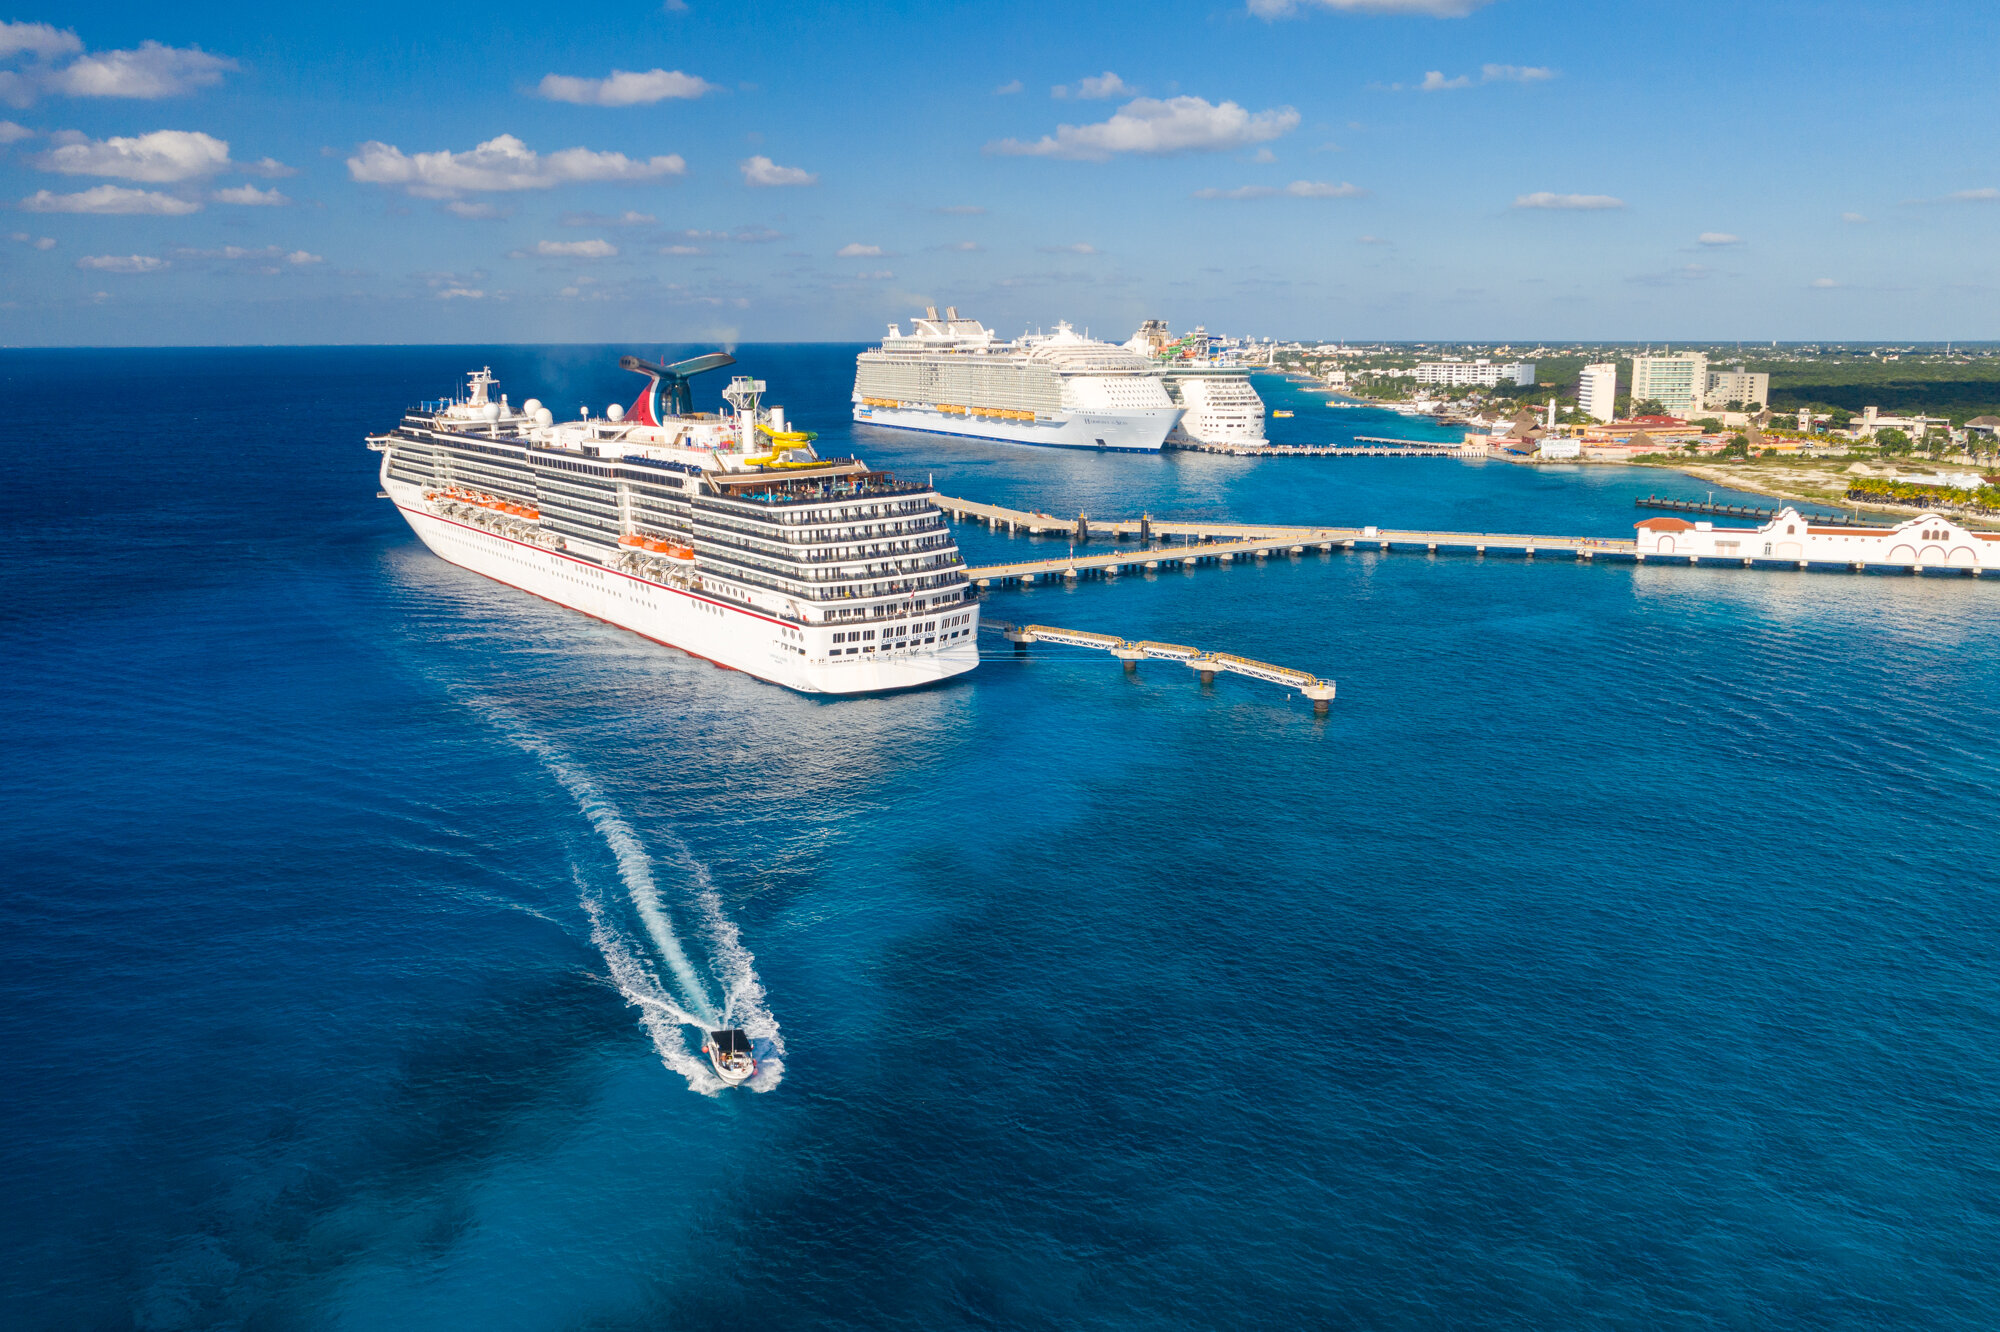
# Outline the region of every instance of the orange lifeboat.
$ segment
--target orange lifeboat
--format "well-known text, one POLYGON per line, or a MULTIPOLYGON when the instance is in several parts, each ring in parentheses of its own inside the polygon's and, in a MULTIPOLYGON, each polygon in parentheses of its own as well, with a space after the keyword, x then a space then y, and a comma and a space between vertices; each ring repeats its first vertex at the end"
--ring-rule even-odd
POLYGON ((643 534, 633 533, 619 537, 619 543, 625 545, 664 555, 676 560, 691 561, 695 558, 692 548, 668 540, 650 537, 643 534))

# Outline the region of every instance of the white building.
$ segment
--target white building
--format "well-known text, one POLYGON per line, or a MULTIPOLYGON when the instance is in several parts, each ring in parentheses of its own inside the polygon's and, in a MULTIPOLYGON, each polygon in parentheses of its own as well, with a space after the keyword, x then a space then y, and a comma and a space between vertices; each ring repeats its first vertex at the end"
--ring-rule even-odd
POLYGON ((1761 409, 1768 407, 1769 389, 1769 373, 1746 372, 1740 365, 1729 370, 1708 372, 1706 376, 1705 406, 1720 409, 1731 403, 1745 404, 1741 410, 1761 409))
POLYGON ((1454 361, 1419 364, 1415 371, 1415 382, 1450 387, 1494 387, 1502 383, 1518 386, 1532 386, 1535 382, 1535 363, 1496 364, 1484 359, 1470 362, 1454 361))
POLYGON ((1617 368, 1615 362, 1586 365, 1579 380, 1578 411, 1603 424, 1614 420, 1617 383, 1617 368))
POLYGON ((1634 404, 1649 400, 1658 402, 1667 414, 1685 418, 1693 416, 1703 408, 1708 382, 1707 359, 1701 352, 1634 357, 1631 397, 1634 404))
POLYGON ((2000 570, 2000 532, 1973 531, 1950 519, 1926 512, 1891 528, 1809 524, 1794 508, 1787 507, 1768 523, 1756 528, 1719 527, 1708 521, 1695 522, 1662 516, 1636 523, 1637 550, 1642 554, 1737 560, 1769 560, 1796 563, 1864 564, 1947 569, 2000 570))

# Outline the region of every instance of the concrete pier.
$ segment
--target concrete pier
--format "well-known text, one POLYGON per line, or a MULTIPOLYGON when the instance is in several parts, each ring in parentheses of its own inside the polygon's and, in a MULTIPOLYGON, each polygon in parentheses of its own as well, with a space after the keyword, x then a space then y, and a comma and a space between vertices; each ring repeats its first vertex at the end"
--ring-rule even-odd
POLYGON ((1208 652, 1186 645, 1144 640, 1135 643, 1102 633, 1035 624, 1020 626, 1003 621, 987 620, 980 628, 1001 634, 1021 653, 1030 643, 1047 642, 1104 651, 1120 661, 1126 674, 1135 674, 1141 661, 1151 659, 1180 662, 1194 672, 1202 685, 1212 685, 1218 673, 1236 674, 1299 690, 1302 696, 1313 703, 1315 715, 1325 715, 1337 693, 1335 683, 1294 668, 1279 666, 1228 653, 1208 652))

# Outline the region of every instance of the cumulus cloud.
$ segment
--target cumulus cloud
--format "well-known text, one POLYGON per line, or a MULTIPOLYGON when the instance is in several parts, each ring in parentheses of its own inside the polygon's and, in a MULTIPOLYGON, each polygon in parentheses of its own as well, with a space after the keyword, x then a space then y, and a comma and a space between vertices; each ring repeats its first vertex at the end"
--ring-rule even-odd
POLYGON ((866 245, 858 243, 851 243, 844 246, 836 252, 837 257, 846 258, 869 257, 879 257, 883 255, 882 247, 875 245, 866 245))
POLYGON ((568 227, 596 226, 617 227, 649 226, 658 223, 655 215, 634 210, 626 210, 618 214, 609 215, 590 212, 572 211, 564 213, 559 220, 559 224, 568 227))
POLYGON ((1272 140, 1297 127, 1301 115, 1289 106, 1252 114, 1231 100, 1215 105, 1192 95, 1168 99, 1137 98, 1119 109, 1108 121, 1087 125, 1059 125, 1055 134, 1033 142, 1006 139, 987 144, 987 153, 1100 161, 1121 153, 1155 155, 1237 149, 1272 140))
POLYGON ((27 53, 45 61, 82 52, 83 44, 72 30, 57 30, 52 24, 34 22, 0 22, 0 60, 27 53))
POLYGON ((249 266, 255 272, 267 275, 279 273, 288 267, 303 267, 323 262, 323 257, 301 249, 288 251, 276 245, 255 248, 228 245, 213 249, 183 247, 169 251, 176 259, 190 259, 249 266))
POLYGON ((108 214, 175 216, 197 212, 201 205, 197 202, 158 192, 115 186, 106 184, 73 194, 56 194, 43 189, 24 199, 17 205, 22 211, 48 213, 108 214))
POLYGON ((683 244, 674 244, 661 247, 659 252, 663 255, 674 256, 688 256, 704 254, 708 252, 700 246, 683 244))
POLYGON ((1248 0, 1248 12, 1264 18, 1289 17, 1303 10, 1320 9, 1337 12, 1438 17, 1465 17, 1491 0, 1248 0))
POLYGON ((1458 89, 1470 87, 1472 82, 1468 75, 1449 79, 1445 78, 1441 71, 1433 70, 1427 72, 1419 87, 1419 91, 1430 92, 1458 89))
POLYGON ((769 156, 756 155, 742 161, 739 165, 746 185, 760 187, 804 186, 817 183, 817 176, 801 168, 777 165, 769 156))
POLYGON ((1095 255, 1099 253, 1096 247, 1085 243, 1073 243, 1075 244, 1047 246, 1040 247, 1041 252, 1055 254, 1095 255))
POLYGON ((157 271, 168 266, 168 262, 161 258, 133 254, 124 256, 106 255, 81 257, 77 260, 75 266, 82 270, 133 274, 157 271))
POLYGON ((242 206, 287 206, 293 202, 290 198, 275 188, 261 190, 252 184, 216 190, 212 196, 217 202, 242 206))
POLYGON ((74 175, 103 176, 149 183, 173 183, 209 177, 231 167, 228 142, 197 131, 160 130, 141 135, 92 140, 80 134, 66 133, 55 136, 56 146, 32 158, 32 164, 42 170, 74 175))
POLYGON ((35 249, 44 251, 54 248, 58 242, 52 237, 41 237, 37 238, 26 232, 15 232, 10 235, 11 240, 19 243, 31 245, 35 249))
POLYGON ((1114 72, 1107 70, 1101 75, 1083 77, 1073 89, 1065 85, 1058 85, 1051 88, 1051 96, 1056 98, 1103 99, 1134 96, 1138 90, 1127 84, 1114 72))
POLYGON ((0 119, 0 146, 8 145, 26 139, 34 137, 36 132, 14 122, 0 119))
POLYGON ((1014 79, 998 86, 994 90, 994 95, 1008 95, 1017 94, 1023 91, 1024 86, 1022 80, 1014 79))
POLYGON ((436 291, 437 298, 441 300, 448 300, 467 299, 474 300, 483 299, 487 293, 481 289, 473 289, 460 286, 453 286, 436 291))
MULTIPOLYGON (((602 259, 616 256, 620 251, 602 238, 576 241, 539 241, 532 251, 533 256, 555 258, 602 259)), ((511 257, 528 257, 525 252, 515 251, 511 257)))
POLYGON ((1598 211, 1623 209, 1625 205, 1622 200, 1608 195, 1557 193, 1545 191, 1519 195, 1512 205, 1515 209, 1542 210, 1598 211))
POLYGON ((1945 197, 1952 202, 1980 202, 2000 200, 2000 189, 1987 187, 1957 191, 1945 197))
POLYGON ((651 104, 670 99, 694 99, 717 90, 718 86, 678 70, 655 69, 641 73, 614 69, 607 78, 595 79, 547 74, 536 89, 538 95, 546 99, 577 104, 616 107, 651 104))
POLYGON ((617 152, 600 152, 577 147, 539 156, 515 136, 503 134, 466 152, 435 151, 405 154, 400 148, 377 141, 366 142, 345 162, 354 181, 398 187, 417 197, 447 198, 463 193, 544 189, 571 183, 646 181, 685 174, 685 162, 677 153, 638 160, 617 152))
POLYGON ((1697 243, 1702 246, 1716 248, 1733 246, 1741 244, 1741 238, 1735 234, 1720 232, 1702 232, 1697 239, 1697 243))
POLYGON ((1355 198, 1367 196, 1368 191, 1347 182, 1334 183, 1297 180, 1284 187, 1260 186, 1245 186, 1227 190, 1211 188, 1196 191, 1193 197, 1200 199, 1252 200, 1277 197, 1308 198, 1355 198))
POLYGON ((1531 83, 1550 80, 1556 77, 1556 71, 1547 67, 1531 67, 1490 63, 1482 66, 1481 79, 1482 83, 1503 82, 1531 83))
POLYGON ((148 40, 134 50, 118 50, 84 55, 62 68, 43 73, 38 80, 44 89, 72 97, 155 99, 176 96, 220 83, 224 74, 240 68, 234 59, 217 56, 194 47, 179 49, 148 40))

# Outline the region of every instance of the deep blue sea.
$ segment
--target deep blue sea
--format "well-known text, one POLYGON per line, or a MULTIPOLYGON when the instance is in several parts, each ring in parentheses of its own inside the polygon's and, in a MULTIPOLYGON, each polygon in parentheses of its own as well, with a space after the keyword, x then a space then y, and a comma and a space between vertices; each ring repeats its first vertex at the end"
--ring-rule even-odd
MULTIPOLYGON (((11 1329, 1412 1328, 1991 1328, 2000 1323, 1999 590, 1990 581, 1355 553, 995 594, 985 614, 1232 650, 1338 679, 1331 716, 1271 686, 1042 646, 923 693, 838 701, 792 695, 462 572, 427 554, 384 500, 362 437, 482 364, 565 413, 634 396, 609 347, 0 352, 9 482, 0 625, 6 757, 0 788, 0 1324, 11 1329), (760 1090, 712 1091, 673 1016, 725 1009, 758 1022, 768 1062, 760 1090)), ((1052 510, 1623 536, 1663 472, 1482 462, 1087 455, 856 431, 845 422, 854 347, 750 347, 736 354, 822 442, 973 497, 1052 510)), ((1421 428, 1265 382, 1277 436, 1311 443, 1421 428)), ((1063 546, 962 528, 973 560, 1063 546)))

